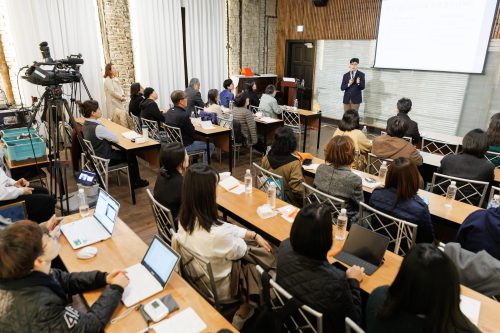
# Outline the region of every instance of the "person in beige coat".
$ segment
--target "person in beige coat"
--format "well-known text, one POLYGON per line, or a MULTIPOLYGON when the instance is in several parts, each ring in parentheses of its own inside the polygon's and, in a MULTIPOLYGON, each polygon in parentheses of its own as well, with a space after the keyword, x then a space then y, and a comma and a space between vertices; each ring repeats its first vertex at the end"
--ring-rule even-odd
POLYGON ((122 88, 117 78, 119 74, 115 67, 112 63, 108 63, 105 68, 104 81, 104 90, 106 102, 106 108, 107 118, 111 119, 114 122, 128 128, 132 129, 133 125, 132 121, 130 117, 127 113, 123 106, 123 103, 126 99, 122 88))

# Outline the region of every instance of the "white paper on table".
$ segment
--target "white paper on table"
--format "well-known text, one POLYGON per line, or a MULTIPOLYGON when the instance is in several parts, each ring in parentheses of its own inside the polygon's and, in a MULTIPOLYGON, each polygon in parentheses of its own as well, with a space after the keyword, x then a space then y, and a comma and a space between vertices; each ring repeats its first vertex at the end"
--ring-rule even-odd
POLYGON ((215 127, 210 120, 206 121, 201 121, 201 127, 204 129, 214 129, 215 127))
POLYGON ((295 82, 295 78, 285 77, 283 77, 283 81, 286 82, 295 82))
POLYGON ((200 126, 201 124, 201 119, 199 118, 190 118, 191 122, 192 122, 193 126, 200 126))
POLYGON ((377 181, 375 182, 369 182, 364 179, 366 178, 362 178, 362 185, 369 188, 376 188, 380 186, 381 184, 382 183, 377 181))
POLYGON ((223 187, 225 190, 230 191, 234 189, 240 185, 240 183, 237 179, 232 176, 230 176, 219 182, 219 185, 223 187))
POLYGON ((264 122, 267 123, 271 123, 276 121, 275 119, 267 116, 262 116, 264 117, 260 117, 259 120, 264 122))
POLYGON ((310 164, 308 165, 303 165, 303 167, 305 170, 309 170, 316 171, 320 164, 310 164))
POLYGON ((476 325, 478 325, 479 316, 480 312, 481 302, 479 301, 463 295, 461 295, 460 298, 461 299, 460 304, 460 309, 469 320, 476 325))
POLYGON ((294 220, 296 215, 297 214, 299 209, 298 208, 291 205, 287 205, 277 209, 281 216, 283 218, 287 221, 291 223, 293 223, 294 220))
POLYGON ((129 131, 121 133, 124 137, 130 140, 133 139, 139 138, 143 136, 144 135, 139 134, 134 131, 129 131))
POLYGON ((229 192, 239 195, 245 192, 245 186, 241 184, 236 187, 230 190, 229 192))
POLYGON ((198 333, 207 328, 207 326, 194 310, 190 307, 184 310, 183 310, 169 318, 151 326, 157 333, 198 333))

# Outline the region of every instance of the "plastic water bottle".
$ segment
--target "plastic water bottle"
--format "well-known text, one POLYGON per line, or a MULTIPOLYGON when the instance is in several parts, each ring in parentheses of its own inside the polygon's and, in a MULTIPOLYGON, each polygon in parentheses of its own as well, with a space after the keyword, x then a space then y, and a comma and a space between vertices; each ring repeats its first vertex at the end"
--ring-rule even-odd
POLYGON ((362 129, 362 132, 366 137, 368 133, 367 128, 365 125, 362 129))
POLYGON ((79 212, 81 217, 83 218, 89 215, 89 205, 88 205, 84 189, 82 188, 81 187, 78 191, 79 205, 79 212))
POLYGON ((489 203, 487 207, 487 209, 494 208, 498 208, 500 205, 500 195, 494 195, 490 202, 489 203))
POLYGON ((149 133, 148 133, 149 131, 147 126, 145 124, 144 126, 143 124, 142 129, 143 138, 147 140, 149 137, 149 133))
POLYGON ((388 168, 387 166, 387 162, 385 161, 383 161, 381 167, 380 165, 379 173, 379 177, 382 178, 382 181, 385 181, 385 179, 387 172, 388 168))
POLYGON ((298 109, 298 99, 296 99, 294 100, 293 111, 297 111, 298 109))
POLYGON ((247 194, 251 194, 252 192, 252 175, 250 171, 250 169, 246 169, 246 172, 244 177, 245 193, 247 194))
POLYGON ((229 108, 232 112, 234 103, 231 99, 231 101, 229 101, 229 108))
POLYGON ((273 182, 269 184, 267 190, 267 204, 273 209, 275 209, 276 205, 276 184, 273 182))
POLYGON ((456 183, 455 181, 451 181, 450 184, 447 189, 446 197, 446 201, 445 206, 449 208, 451 208, 456 195, 457 189, 456 183))
POLYGON ((335 235, 335 239, 338 240, 343 240, 346 238, 345 233, 346 235, 346 231, 348 219, 346 209, 342 208, 340 213, 337 218, 337 223, 335 235))

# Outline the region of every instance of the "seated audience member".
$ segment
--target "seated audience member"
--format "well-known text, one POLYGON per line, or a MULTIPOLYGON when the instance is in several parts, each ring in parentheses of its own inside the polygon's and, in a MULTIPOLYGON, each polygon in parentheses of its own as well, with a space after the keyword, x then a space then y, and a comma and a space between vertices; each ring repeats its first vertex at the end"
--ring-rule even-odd
POLYGON ((418 166, 422 165, 423 159, 417 149, 410 143, 403 138, 404 135, 408 127, 408 125, 404 119, 397 117, 387 125, 387 134, 377 137, 373 140, 372 153, 381 158, 388 159, 394 159, 400 157, 405 157, 413 161, 418 166))
POLYGON ((382 286, 375 289, 371 294, 368 300, 365 313, 366 319, 367 333, 385 333, 390 332, 423 333, 463 332, 471 333, 480 332, 478 328, 473 325, 460 310, 460 288, 458 272, 452 261, 440 250, 431 244, 416 244, 405 258, 393 283, 389 286, 382 286))
POLYGON ((245 140, 246 145, 251 146, 257 143, 258 140, 256 128, 256 123, 252 112, 248 110, 249 100, 248 95, 245 91, 236 96, 234 101, 233 116, 233 120, 238 122, 240 126, 241 133, 245 140))
POLYGON ((91 142, 93 148, 97 156, 106 159, 110 160, 110 166, 126 162, 128 162, 129 170, 131 177, 134 181, 132 185, 135 188, 141 188, 149 185, 148 181, 140 178, 139 167, 135 155, 129 152, 129 157, 127 160, 127 153, 123 151, 112 149, 112 143, 118 143, 118 137, 103 125, 98 120, 102 115, 98 102, 94 100, 89 100, 84 102, 77 102, 81 112, 85 119, 83 126, 83 137, 91 142))
POLYGON ((164 119, 164 115, 163 117, 164 112, 159 108, 156 102, 158 95, 154 89, 148 86, 144 91, 144 97, 145 99, 141 102, 140 107, 140 115, 141 119, 145 119, 150 120, 157 121, 158 125, 158 129, 161 130, 161 124, 164 119))
MULTIPOLYGON (((359 153, 359 160, 360 168, 363 169, 366 164, 366 159, 365 155, 370 152, 372 144, 361 130, 359 130, 359 113, 355 110, 349 110, 344 112, 342 119, 339 124, 338 129, 334 132, 333 136, 341 135, 350 137, 353 141, 355 146, 355 150, 359 153)), ((356 163, 353 163, 352 168, 357 168, 356 163)))
POLYGON ((417 225, 416 243, 431 243, 434 239, 433 228, 428 205, 424 201, 417 193, 419 188, 420 180, 420 175, 416 166, 411 160, 400 156, 389 165, 385 181, 385 188, 375 188, 370 198, 369 205, 374 208, 392 216, 417 225))
POLYGON ((17 181, 7 176, 4 170, 0 166, 0 208, 3 206, 14 203, 24 201, 28 218, 36 222, 40 223, 49 219, 54 214, 56 201, 44 187, 30 187, 30 183, 26 179, 22 178, 17 181))
POLYGON ((202 108, 203 108, 205 104, 202 99, 200 91, 201 84, 198 78, 192 78, 189 83, 189 85, 185 90, 188 100, 187 99, 187 104, 185 108, 190 118, 191 114, 195 111, 195 106, 202 108))
POLYGON ((269 117, 274 118, 278 118, 278 115, 282 113, 282 109, 279 106, 277 101, 275 97, 277 92, 275 85, 268 85, 265 90, 265 93, 261 97, 260 101, 259 108, 263 113, 263 115, 269 117))
POLYGON ((144 100, 144 89, 141 85, 141 84, 137 82, 131 84, 130 91, 129 113, 130 116, 134 115, 135 116, 140 117, 141 110, 140 105, 144 100))
POLYGON ((485 156, 488 146, 488 139, 486 134, 480 129, 475 129, 468 132, 464 137, 462 143, 462 152, 458 154, 448 155, 441 160, 441 165, 437 172, 447 175, 455 177, 488 182, 493 182, 494 178, 494 166, 485 156))
POLYGON ((221 106, 219 104, 220 102, 219 93, 217 89, 210 89, 208 92, 208 97, 206 105, 205 103, 205 107, 204 112, 209 112, 216 113, 219 118, 222 114, 221 106))
POLYGON ((5 333, 14 332, 102 332, 120 303, 124 289, 129 282, 127 276, 120 270, 115 270, 108 274, 100 271, 76 272, 68 273, 51 267, 51 262, 58 256, 60 246, 57 238, 50 237, 47 230, 43 231, 42 227, 31 221, 21 221, 9 226, 0 232, 0 331, 5 333), (71 306, 71 296, 105 287, 101 295, 85 314, 71 306))
MULTIPOLYGON (((488 151, 496 153, 500 153, 500 113, 496 113, 491 117, 489 125, 487 132, 488 140, 488 151)), ((485 155, 490 159, 492 159, 492 163, 497 167, 500 166, 500 157, 492 158, 496 155, 490 154, 485 155)))
POLYGON ((292 129, 288 127, 281 127, 275 132, 274 141, 268 154, 263 157, 262 162, 262 167, 267 170, 275 174, 282 176, 284 184, 281 184, 281 189, 277 189, 277 191, 281 190, 285 194, 281 198, 301 208, 303 199, 303 188, 301 184, 304 180, 302 172, 302 167, 301 163, 297 157, 293 155, 297 147, 297 141, 294 133, 292 129))
POLYGON ((260 294, 258 274, 254 266, 250 264, 244 264, 241 260, 250 251, 246 241, 255 240, 258 245, 264 249, 265 254, 274 260, 269 243, 256 233, 231 223, 227 223, 219 220, 216 199, 216 190, 219 179, 217 171, 209 165, 197 163, 188 168, 185 173, 182 194, 181 207, 179 217, 179 229, 176 240, 185 247, 209 261, 212 266, 213 274, 220 302, 222 303, 236 299, 242 300, 242 304, 233 318, 233 325, 240 331, 246 320, 253 315, 260 294), (244 289, 241 285, 241 279, 251 282, 244 289), (237 266, 234 262, 240 260, 239 264, 249 266, 243 267, 237 266), (239 269, 233 273, 233 269, 239 269))
POLYGON ((314 186, 321 191, 325 193, 346 201, 346 206, 348 217, 348 224, 357 223, 359 207, 358 202, 364 202, 364 197, 361 178, 350 170, 350 166, 353 162, 355 157, 355 152, 354 143, 350 137, 346 136, 336 136, 329 141, 325 148, 325 160, 326 164, 321 164, 317 169, 314 181, 314 186))
POLYGON ((174 143, 162 144, 160 155, 160 171, 157 178, 154 189, 154 198, 161 204, 170 210, 175 221, 176 220, 179 212, 181 201, 181 195, 183 179, 183 175, 189 164, 189 157, 186 152, 184 146, 180 143, 174 143))
POLYGON ((401 119, 405 121, 408 125, 408 127, 405 132, 403 136, 410 137, 412 138, 412 143, 415 144, 419 143, 421 141, 421 137, 419 132, 418 125, 415 121, 411 120, 408 114, 411 110, 412 104, 411 100, 407 98, 401 98, 397 103, 397 115, 392 117, 387 120, 387 128, 389 128, 391 123, 396 119, 401 119))
POLYGON ((246 83, 245 90, 247 93, 249 100, 249 105, 252 106, 258 107, 260 103, 260 101, 257 92, 257 86, 254 80, 250 80, 250 81, 246 83))
POLYGON ((226 79, 223 83, 224 90, 220 92, 220 97, 221 105, 227 108, 229 108, 230 101, 233 101, 235 96, 234 95, 232 91, 234 90, 234 85, 232 80, 230 79, 226 79))
POLYGON ((484 210, 478 210, 470 214, 461 224, 457 234, 457 241, 465 249, 475 253, 484 250, 497 259, 500 260, 500 207, 498 208, 491 208, 484 210))
POLYGON ((362 320, 362 303, 360 289, 360 283, 364 275, 364 269, 358 266, 353 266, 345 272, 328 263, 327 254, 333 245, 331 211, 329 207, 313 204, 305 207, 298 213, 291 227, 290 238, 282 242, 278 251, 277 274, 277 282, 289 293, 300 301, 323 314, 323 322, 324 332, 345 332, 344 322, 346 315, 359 324, 362 320))
MULTIPOLYGON (((183 143, 188 153, 193 152, 197 152, 206 150, 206 142, 194 140, 195 130, 189 114, 186 110, 188 97, 184 91, 176 90, 171 93, 171 100, 174 105, 174 107, 165 113, 164 121, 168 125, 180 128, 182 136, 183 143)), ((210 142, 209 147, 210 155, 212 154, 215 148, 214 144, 210 142)), ((208 158, 205 153, 204 162, 206 163, 208 158)))

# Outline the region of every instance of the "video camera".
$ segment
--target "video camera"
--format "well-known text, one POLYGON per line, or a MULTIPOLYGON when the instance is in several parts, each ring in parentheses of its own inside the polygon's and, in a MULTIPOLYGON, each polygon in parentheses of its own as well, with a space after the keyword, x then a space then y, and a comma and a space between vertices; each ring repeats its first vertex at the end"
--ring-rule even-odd
POLYGON ((50 53, 50 49, 47 42, 43 42, 39 44, 44 62, 35 62, 27 69, 23 78, 29 82, 37 85, 46 86, 58 85, 65 83, 80 82, 82 77, 80 71, 80 65, 84 63, 84 61, 81 54, 71 55, 64 59, 57 60, 53 60, 50 53))

